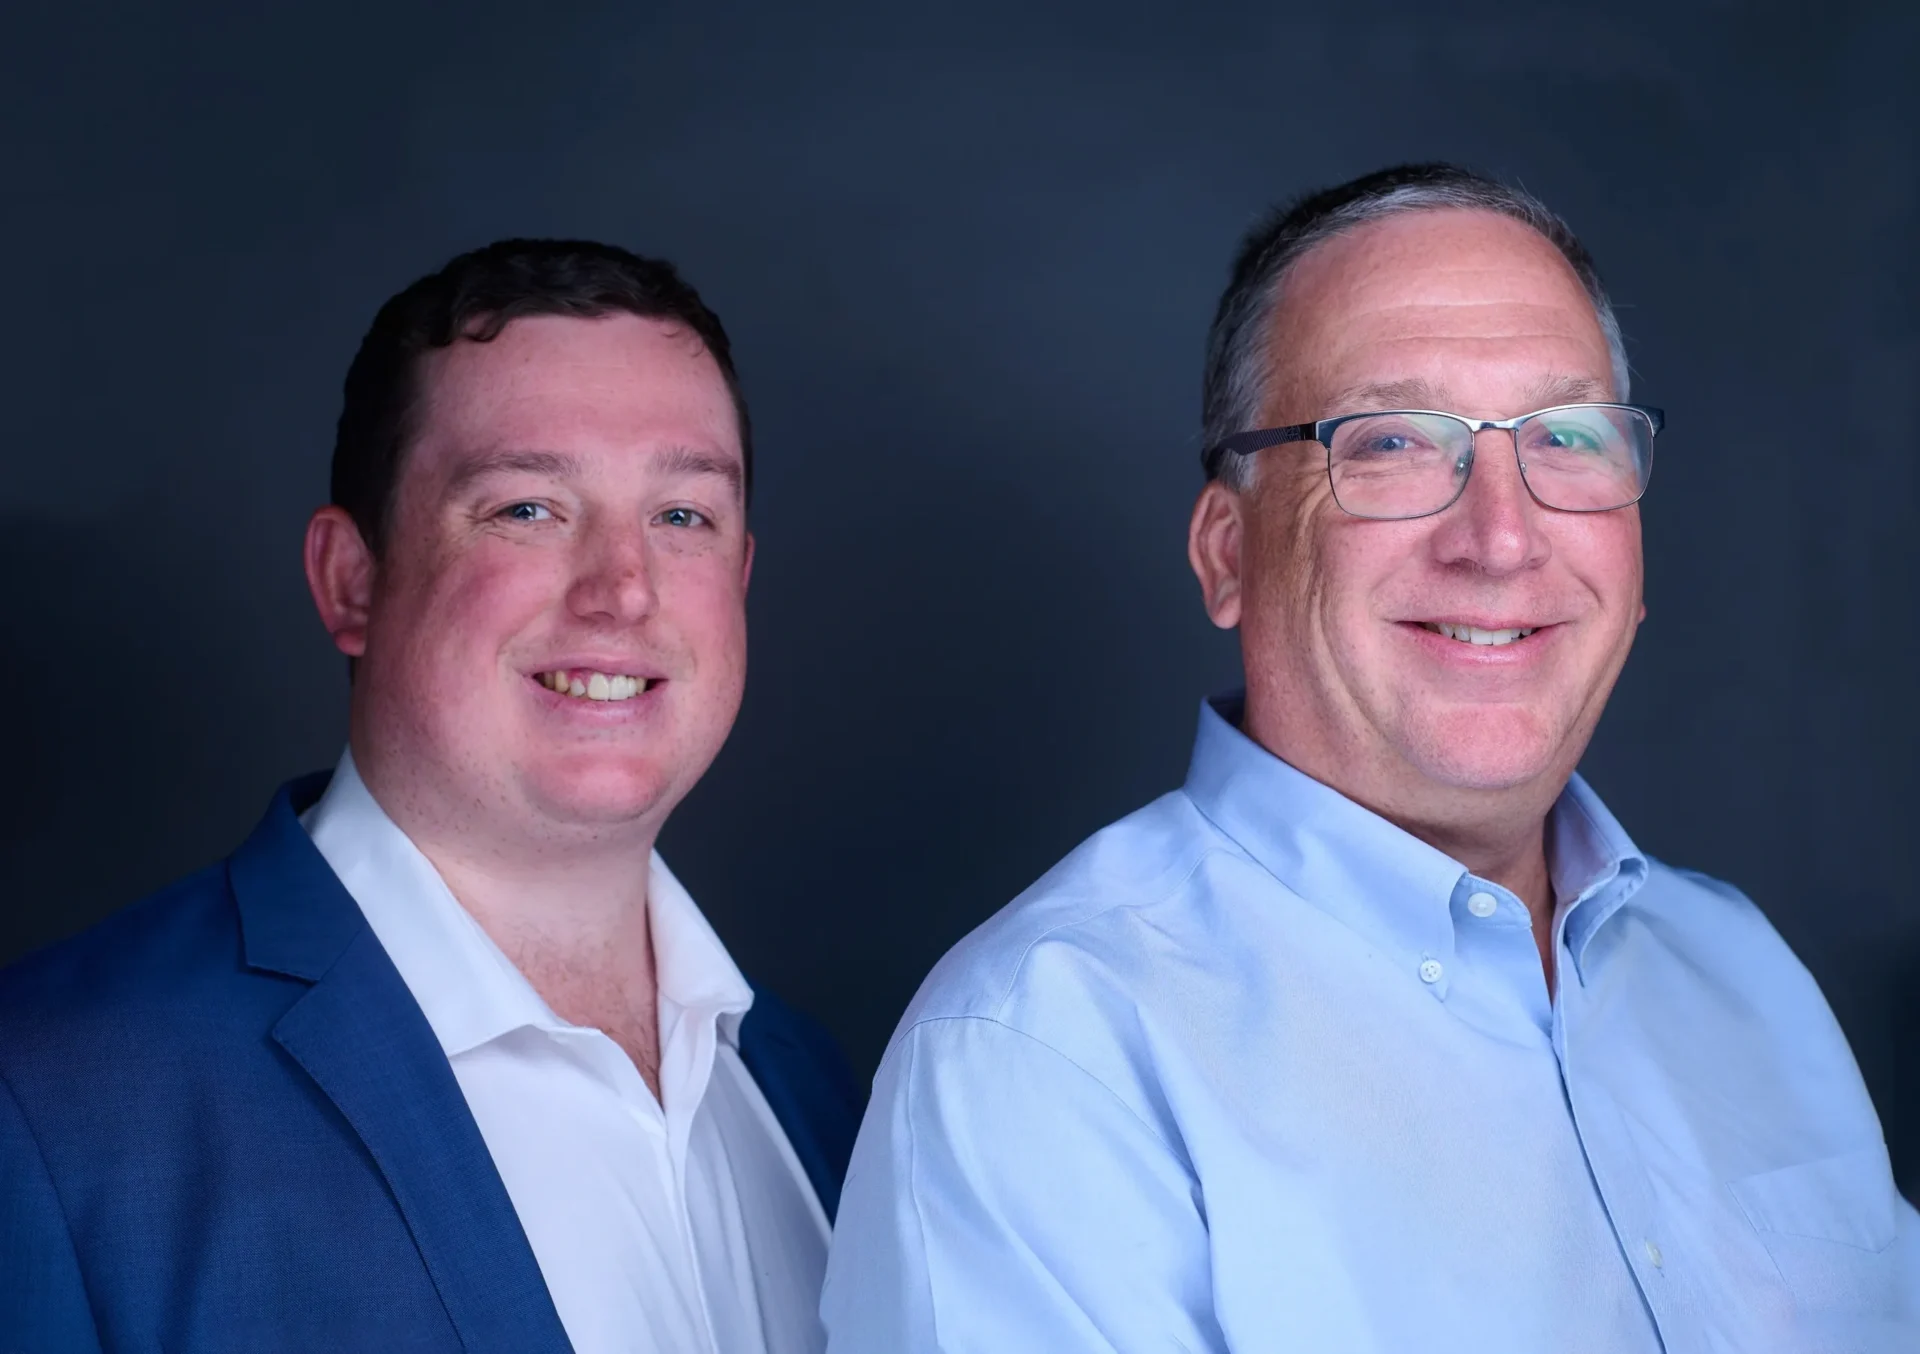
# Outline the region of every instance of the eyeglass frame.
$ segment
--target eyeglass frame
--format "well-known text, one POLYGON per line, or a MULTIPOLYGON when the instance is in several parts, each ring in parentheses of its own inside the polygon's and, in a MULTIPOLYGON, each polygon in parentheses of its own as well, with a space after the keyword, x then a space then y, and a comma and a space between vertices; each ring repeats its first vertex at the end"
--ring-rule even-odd
MULTIPOLYGON (((1353 512, 1342 504, 1333 477, 1331 436, 1340 425, 1363 418, 1416 414, 1449 418, 1470 428, 1470 440, 1487 430, 1504 430, 1512 433, 1517 463, 1520 455, 1517 434, 1518 425, 1540 416, 1566 409, 1614 409, 1634 412, 1648 419, 1652 432, 1650 442, 1664 430, 1665 410, 1645 405, 1603 401, 1581 401, 1542 408, 1505 420, 1478 420, 1445 410, 1399 409, 1357 412, 1304 423, 1232 434, 1202 452, 1202 466, 1212 478, 1226 455, 1249 455, 1267 448, 1298 442, 1313 442, 1324 446, 1328 480, 1336 505, 1348 515, 1371 521, 1410 521, 1444 512, 1460 499, 1471 476, 1472 461, 1451 498, 1439 507, 1406 517, 1378 517, 1353 512)), ((1636 504, 1646 494, 1651 472, 1645 475, 1634 498, 1605 508, 1561 508, 1544 502, 1526 479, 1523 463, 1520 474, 1531 498, 1549 511, 1587 513, 1613 511, 1636 504)))

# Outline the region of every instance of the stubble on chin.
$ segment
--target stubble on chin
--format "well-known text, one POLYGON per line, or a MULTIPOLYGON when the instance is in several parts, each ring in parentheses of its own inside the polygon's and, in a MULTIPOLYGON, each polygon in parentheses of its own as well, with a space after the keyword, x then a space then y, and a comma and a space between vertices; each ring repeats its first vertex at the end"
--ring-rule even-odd
POLYGON ((1515 790, 1545 779, 1558 778, 1570 732, 1541 717, 1537 712, 1509 707, 1496 710, 1476 709, 1425 712, 1404 721, 1397 737, 1403 759, 1420 778, 1438 787, 1471 791, 1498 792, 1515 790))

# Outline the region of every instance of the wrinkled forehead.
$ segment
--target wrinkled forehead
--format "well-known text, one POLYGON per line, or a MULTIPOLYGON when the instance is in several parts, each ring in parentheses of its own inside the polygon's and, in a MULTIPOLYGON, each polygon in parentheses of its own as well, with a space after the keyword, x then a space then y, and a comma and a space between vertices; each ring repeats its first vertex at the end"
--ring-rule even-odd
POLYGON ((1268 337, 1274 399, 1307 418, 1345 411, 1323 407, 1340 391, 1414 384, 1453 393, 1465 412, 1483 415, 1532 387, 1588 382, 1601 397, 1612 389, 1611 352, 1593 304, 1571 266, 1552 243, 1525 224, 1489 211, 1449 209, 1406 213, 1362 226, 1309 250, 1282 278, 1268 337))

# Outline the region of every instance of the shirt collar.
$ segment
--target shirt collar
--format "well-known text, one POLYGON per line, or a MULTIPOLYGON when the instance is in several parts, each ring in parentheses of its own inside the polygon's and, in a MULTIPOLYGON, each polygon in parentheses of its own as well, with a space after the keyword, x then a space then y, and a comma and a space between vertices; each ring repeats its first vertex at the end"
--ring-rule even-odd
MULTIPOLYGON (((522 1027, 557 1033, 578 1029, 557 1015, 454 896, 428 860, 374 799, 347 751, 322 797, 301 818, 315 845, 360 908, 451 1059, 522 1027)), ((648 898, 657 986, 664 1014, 715 1018, 726 1041, 737 1044, 738 1023, 752 1003, 752 990, 683 886, 656 852, 650 856, 648 898)))
POLYGON ((1384 944, 1413 963, 1450 960, 1453 947, 1449 900, 1465 870, 1459 863, 1266 751, 1238 729, 1244 701, 1237 694, 1204 703, 1185 789, 1199 811, 1293 893, 1375 944, 1384 944))
POLYGON ((1556 803, 1550 819, 1550 858, 1558 902, 1555 926, 1556 941, 1570 953, 1583 982, 1588 975, 1588 946, 1605 923, 1640 889, 1648 874, 1648 860, 1585 780, 1575 774, 1556 803))
POLYGON ((753 990, 694 901, 657 852, 650 857, 648 901, 657 986, 663 1003, 670 1003, 687 1016, 711 1015, 717 1019, 721 1036, 737 1049, 739 1024, 753 1002, 753 990))
MULTIPOLYGON (((1362 936, 1417 963, 1435 959, 1445 974, 1454 950, 1455 904, 1481 888, 1507 898, 1506 890, 1476 878, 1459 862, 1268 752, 1239 730, 1244 698, 1237 693, 1203 703, 1185 790, 1200 812, 1291 891, 1362 936)), ((1638 887, 1646 872, 1646 860, 1590 788, 1575 775, 1550 814, 1551 866, 1567 943, 1578 966, 1592 937, 1638 887)), ((1439 997, 1447 995, 1445 979, 1433 984, 1439 997)))

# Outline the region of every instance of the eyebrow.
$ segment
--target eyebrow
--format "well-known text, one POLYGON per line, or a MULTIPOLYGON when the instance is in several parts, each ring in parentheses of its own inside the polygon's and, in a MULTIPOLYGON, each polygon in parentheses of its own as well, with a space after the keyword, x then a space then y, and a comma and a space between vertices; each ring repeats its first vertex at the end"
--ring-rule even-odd
POLYGON ((742 493, 744 482, 743 467, 738 459, 682 446, 674 446, 654 454, 654 470, 665 476, 693 475, 718 477, 727 483, 737 497, 742 493))
POLYGON ((1439 408, 1450 398, 1444 388, 1435 387, 1423 379, 1416 378, 1398 381, 1366 383, 1346 388, 1336 393, 1329 402, 1331 416, 1352 412, 1368 412, 1401 408, 1439 408))
MULTIPOLYGON (((1419 408, 1448 411, 1452 396, 1444 386, 1436 386, 1421 378, 1356 385, 1339 391, 1330 402, 1331 416, 1352 412, 1370 412, 1401 408, 1419 408)), ((1604 383, 1588 377, 1552 374, 1537 380, 1527 387, 1527 402, 1541 408, 1567 403, 1604 402, 1612 397, 1604 383)))
POLYGON ((1553 375, 1542 379, 1529 388, 1531 400, 1542 402, 1542 408, 1558 403, 1602 402, 1610 401, 1613 396, 1606 383, 1592 378, 1567 375, 1553 375))
MULTIPOLYGON (((450 479, 446 492, 450 496, 458 496, 476 483, 500 476, 519 474, 555 479, 574 478, 582 474, 582 461, 569 453, 541 450, 504 450, 481 455, 461 466, 450 479)), ((682 446, 673 446, 652 454, 652 469, 662 476, 707 475, 723 479, 737 496, 743 491, 744 473, 738 460, 682 446)))
POLYGON ((460 494, 477 482, 504 475, 522 474, 556 478, 565 478, 577 475, 581 468, 578 459, 566 453, 535 450, 510 450, 488 453, 461 465, 449 481, 446 492, 451 496, 460 494))

